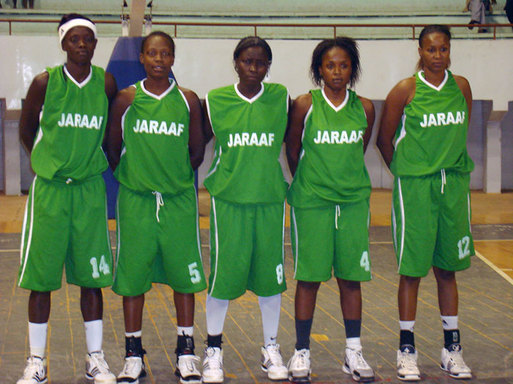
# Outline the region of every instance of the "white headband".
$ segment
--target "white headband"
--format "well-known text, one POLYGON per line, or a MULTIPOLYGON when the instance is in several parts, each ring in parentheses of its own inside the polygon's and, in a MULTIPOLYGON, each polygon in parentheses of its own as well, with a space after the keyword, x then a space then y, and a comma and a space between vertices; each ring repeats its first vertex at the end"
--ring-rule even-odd
POLYGON ((78 26, 82 26, 88 28, 93 32, 95 39, 97 38, 97 32, 95 24, 88 20, 81 18, 75 18, 77 19, 72 19, 68 21, 59 27, 58 31, 59 35, 59 39, 61 44, 65 36, 69 30, 73 28, 78 26))

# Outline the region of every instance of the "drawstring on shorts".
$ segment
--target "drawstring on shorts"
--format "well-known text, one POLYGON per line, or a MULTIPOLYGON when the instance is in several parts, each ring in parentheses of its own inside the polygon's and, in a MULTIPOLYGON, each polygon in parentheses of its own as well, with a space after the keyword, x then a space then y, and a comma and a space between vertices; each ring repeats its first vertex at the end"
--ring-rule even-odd
POLYGON ((335 208, 335 227, 338 231, 338 218, 339 218, 341 214, 340 205, 336 205, 335 208))
POLYGON ((159 211, 161 206, 164 206, 164 203, 161 192, 153 191, 152 194, 155 195, 156 199, 156 216, 157 222, 160 222, 159 215, 159 211))
POLYGON ((444 194, 444 188, 446 184, 446 178, 445 169, 441 169, 441 194, 444 194))

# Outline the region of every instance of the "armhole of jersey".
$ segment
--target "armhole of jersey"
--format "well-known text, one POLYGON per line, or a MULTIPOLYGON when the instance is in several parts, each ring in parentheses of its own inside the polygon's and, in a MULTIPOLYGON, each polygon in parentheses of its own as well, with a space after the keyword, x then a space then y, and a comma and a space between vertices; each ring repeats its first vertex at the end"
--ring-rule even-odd
POLYGON ((183 92, 178 88, 177 88, 179 92, 185 103, 189 113, 190 113, 190 107, 188 102, 183 92))
POLYGON ((288 116, 290 105, 290 101, 289 103, 290 97, 290 92, 289 92, 288 88, 284 88, 286 89, 286 96, 287 94, 286 101, 286 108, 287 114, 288 116))
POLYGON ((207 93, 205 97, 205 101, 207 112, 207 116, 209 120, 214 137, 216 135, 212 121, 211 116, 211 114, 209 102, 209 94, 207 93))

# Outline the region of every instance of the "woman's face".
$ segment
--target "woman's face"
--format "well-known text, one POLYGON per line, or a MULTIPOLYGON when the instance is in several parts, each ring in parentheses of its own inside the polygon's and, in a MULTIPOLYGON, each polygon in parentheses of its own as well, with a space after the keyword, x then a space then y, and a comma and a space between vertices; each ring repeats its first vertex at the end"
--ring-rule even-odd
POLYGON ((335 91, 345 89, 350 81, 352 72, 352 65, 351 58, 345 50, 339 47, 333 47, 324 53, 322 59, 322 63, 319 68, 319 72, 323 80, 325 86, 335 91))
POLYGON ((239 77, 240 83, 246 85, 253 85, 260 84, 265 77, 268 71, 270 63, 269 62, 266 51, 261 46, 255 46, 244 49, 235 61, 235 69, 239 77))
POLYGON ((90 63, 93 56, 97 41, 92 30, 83 26, 77 26, 70 29, 66 34, 62 42, 62 49, 67 53, 67 57, 69 61, 79 64, 86 64, 90 63))
POLYGON ((421 42, 421 46, 418 50, 421 60, 422 67, 424 70, 428 70, 432 72, 437 72, 444 71, 449 67, 450 61, 450 40, 446 34, 439 32, 434 32, 424 36, 421 42))
POLYGON ((160 35, 155 35, 148 38, 145 42, 143 50, 140 55, 140 61, 143 65, 148 77, 155 78, 168 78, 171 71, 171 68, 174 63, 174 52, 168 40, 160 35))

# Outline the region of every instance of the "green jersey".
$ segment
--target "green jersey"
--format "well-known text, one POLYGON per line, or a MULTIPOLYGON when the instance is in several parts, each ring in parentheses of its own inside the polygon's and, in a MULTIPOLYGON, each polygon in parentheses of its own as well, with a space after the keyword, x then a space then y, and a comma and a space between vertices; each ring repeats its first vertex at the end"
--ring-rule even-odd
POLYGON ((156 96, 144 88, 144 80, 134 85, 136 89, 135 98, 122 117, 123 144, 120 162, 115 172, 116 177, 120 183, 133 190, 142 192, 153 191, 170 194, 178 194, 194 186, 194 177, 189 155, 189 134, 190 108, 184 95, 173 80, 169 88, 163 94, 156 96))
POLYGON ((414 98, 405 108, 400 124, 396 132, 395 147, 391 168, 392 173, 396 176, 419 176, 432 174, 444 169, 467 173, 473 170, 474 164, 468 154, 466 144, 469 119, 467 103, 451 72, 447 70, 444 81, 437 87, 427 82, 424 78, 422 70, 415 75, 416 85, 414 98))
POLYGON ((238 90, 236 85, 227 86, 213 90, 207 94, 206 99, 208 114, 215 138, 215 152, 212 164, 204 184, 211 195, 232 203, 248 204, 284 202, 287 185, 279 161, 279 157, 287 125, 287 119, 289 98, 287 89, 283 85, 263 82, 261 91, 251 99, 244 97, 238 90))
POLYGON ((90 75, 79 84, 69 73, 63 65, 47 69, 49 76, 40 122, 31 156, 31 164, 34 171, 39 176, 49 180, 83 180, 95 175, 101 174, 108 166, 105 155, 101 147, 107 122, 108 108, 108 99, 105 93, 105 73, 103 69, 95 66, 91 66, 90 75))
POLYGON ((312 104, 305 118, 300 158, 295 175, 287 196, 290 205, 300 208, 319 207, 333 204, 350 203, 361 201, 370 198, 371 184, 364 161, 364 149, 363 138, 367 125, 367 119, 362 103, 354 91, 347 89, 346 97, 342 104, 336 107, 328 99, 323 90, 318 89, 310 91, 312 98, 312 104))

